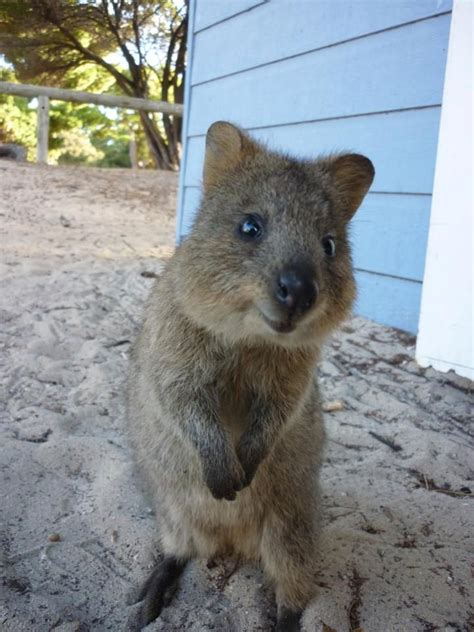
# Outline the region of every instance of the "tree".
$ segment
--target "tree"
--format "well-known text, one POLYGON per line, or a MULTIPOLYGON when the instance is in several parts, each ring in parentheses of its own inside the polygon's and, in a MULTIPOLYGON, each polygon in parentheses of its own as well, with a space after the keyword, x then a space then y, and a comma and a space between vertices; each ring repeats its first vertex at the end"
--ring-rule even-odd
MULTIPOLYGON (((13 2, 0 2, 0 51, 13 66, 20 81, 59 85, 63 87, 75 87, 71 72, 87 64, 93 64, 105 70, 114 80, 114 89, 127 95, 142 98, 154 98, 179 103, 183 103, 187 28, 187 0, 181 2, 170 0, 17 0, 13 2)), ((157 167, 164 169, 178 169, 180 157, 181 118, 140 112, 139 116, 151 154, 157 167)))
MULTIPOLYGON (((28 102, 23 98, 0 94, 0 143, 18 143, 25 147, 29 159, 33 159, 36 143, 36 111, 30 108, 28 102)), ((0 69, 0 80, 7 81, 11 81, 15 78, 13 71, 8 69, 0 69)))

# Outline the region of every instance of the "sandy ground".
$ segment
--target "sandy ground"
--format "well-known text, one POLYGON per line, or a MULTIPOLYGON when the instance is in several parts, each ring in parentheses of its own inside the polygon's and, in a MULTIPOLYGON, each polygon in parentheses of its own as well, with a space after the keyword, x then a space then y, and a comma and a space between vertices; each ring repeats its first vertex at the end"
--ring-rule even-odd
MULTIPOLYGON (((0 165, 1 319, 0 559, 0 630, 7 632, 128 630, 135 610, 129 597, 149 571, 157 554, 154 518, 135 481, 123 431, 124 419, 123 390, 129 342, 136 333, 143 302, 156 273, 173 248, 176 175, 112 170, 48 168, 1 161, 0 165)), ((355 317, 330 343, 319 371, 326 401, 341 401, 343 408, 326 414, 330 440, 322 475, 325 501, 325 523, 319 579, 319 594, 304 615, 306 632, 452 632, 474 630, 474 431, 472 423, 472 384, 455 376, 419 368, 413 360, 414 340, 404 334, 355 317)), ((271 593, 258 570, 248 566, 235 569, 222 562, 212 568, 193 562, 186 571, 177 596, 150 630, 244 632, 270 629, 276 615, 271 593)))

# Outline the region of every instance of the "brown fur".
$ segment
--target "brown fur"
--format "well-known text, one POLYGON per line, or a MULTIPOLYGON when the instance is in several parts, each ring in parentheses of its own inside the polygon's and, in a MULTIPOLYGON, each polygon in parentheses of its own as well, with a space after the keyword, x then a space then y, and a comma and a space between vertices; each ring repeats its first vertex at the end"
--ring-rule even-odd
POLYGON ((129 391, 130 434, 137 458, 155 498, 163 553, 182 560, 232 551, 260 562, 274 582, 280 612, 302 610, 314 593, 314 578, 321 507, 317 480, 324 440, 320 401, 314 370, 324 338, 349 314, 355 292, 346 224, 360 204, 374 177, 370 160, 357 155, 327 157, 314 161, 298 161, 269 151, 229 123, 215 123, 208 132, 204 176, 204 197, 191 233, 177 249, 148 300, 143 327, 132 352, 129 391), (312 271, 320 291, 314 306, 301 316, 290 333, 277 333, 263 320, 262 313, 275 322, 286 318, 272 293, 275 276, 283 266, 299 261, 312 271), (257 213, 265 219, 265 236, 257 243, 241 240, 237 225, 249 213, 257 213), (329 259, 320 242, 328 233, 336 239, 336 255, 329 259), (233 502, 221 498, 237 494, 233 502))

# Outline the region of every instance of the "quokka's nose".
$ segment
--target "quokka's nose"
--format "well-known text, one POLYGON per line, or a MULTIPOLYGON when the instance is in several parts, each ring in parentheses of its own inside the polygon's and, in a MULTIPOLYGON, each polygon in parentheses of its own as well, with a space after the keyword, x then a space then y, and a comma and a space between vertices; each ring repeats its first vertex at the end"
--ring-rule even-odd
POLYGON ((291 314, 298 313, 302 313, 310 309, 314 304, 316 300, 318 292, 318 287, 312 275, 309 271, 295 267, 291 267, 282 270, 278 276, 275 294, 277 301, 287 309, 291 314))

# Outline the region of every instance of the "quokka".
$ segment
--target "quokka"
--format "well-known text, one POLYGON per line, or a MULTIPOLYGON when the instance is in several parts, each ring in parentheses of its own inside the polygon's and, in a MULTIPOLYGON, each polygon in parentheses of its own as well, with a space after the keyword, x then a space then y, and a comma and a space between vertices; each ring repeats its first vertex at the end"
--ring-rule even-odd
POLYGON ((148 299, 143 327, 133 348, 128 389, 129 430, 138 463, 152 493, 156 507, 163 558, 144 586, 140 626, 159 616, 165 595, 175 584, 189 559, 232 553, 259 562, 275 587, 278 610, 276 630, 287 632, 300 629, 300 614, 314 594, 321 506, 318 478, 325 438, 315 366, 324 340, 349 314, 356 292, 346 227, 373 182, 374 168, 369 159, 357 154, 340 154, 312 160, 298 160, 270 151, 229 122, 215 122, 207 132, 203 182, 203 198, 191 232, 177 248, 148 299))

